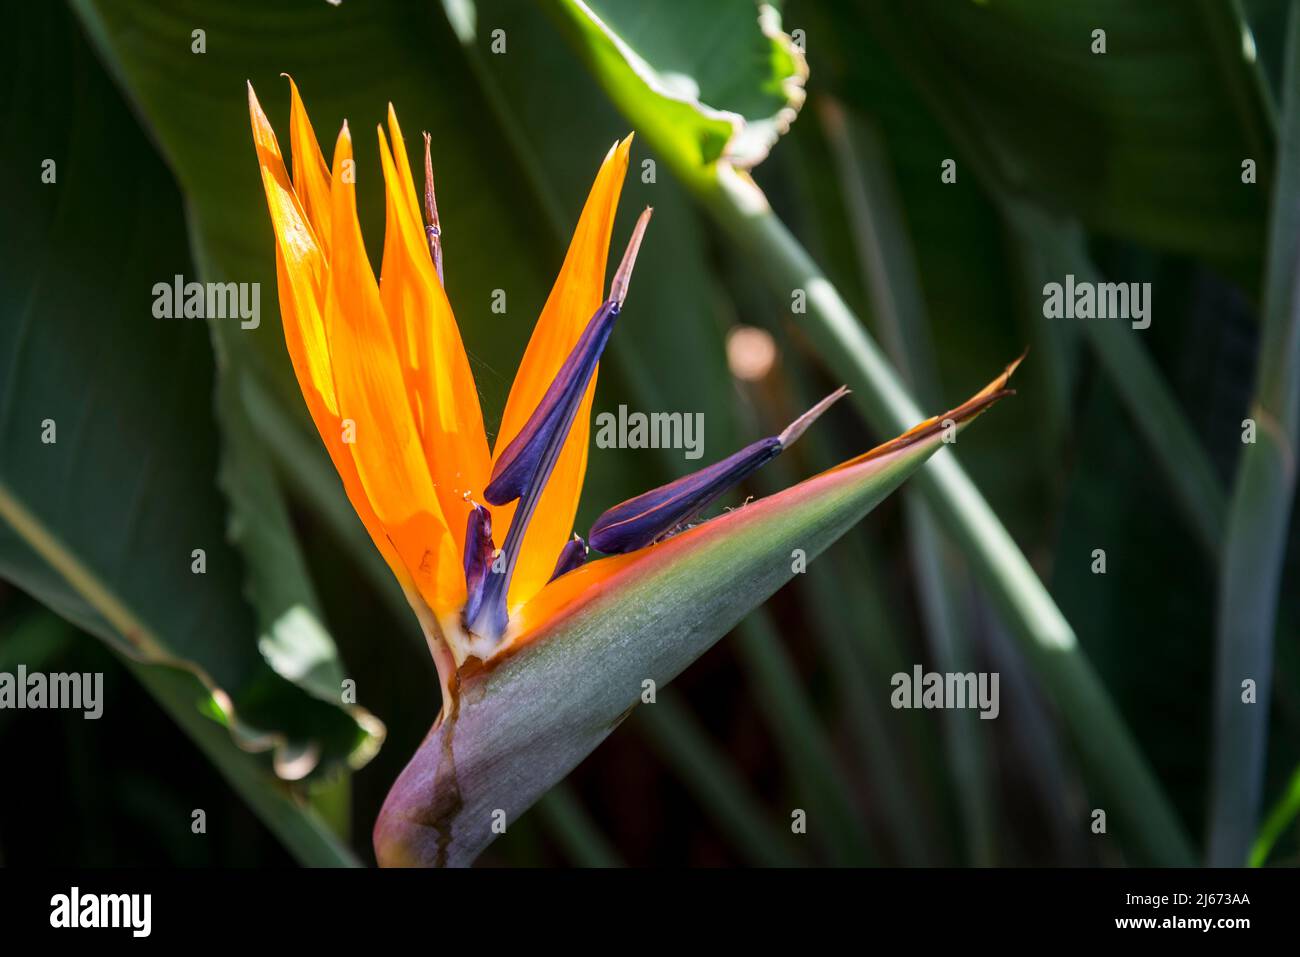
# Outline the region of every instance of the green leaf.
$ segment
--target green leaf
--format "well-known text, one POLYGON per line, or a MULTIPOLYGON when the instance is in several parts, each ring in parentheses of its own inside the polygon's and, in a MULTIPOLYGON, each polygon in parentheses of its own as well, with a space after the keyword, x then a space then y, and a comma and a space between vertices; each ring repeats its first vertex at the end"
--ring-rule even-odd
POLYGON ((529 607, 538 628, 522 646, 508 648, 479 668, 463 669, 439 720, 391 790, 375 828, 375 847, 381 865, 468 865, 497 834, 501 823, 515 819, 604 739, 640 701, 646 680, 661 688, 794 575, 800 551, 810 561, 856 523, 944 444, 951 422, 960 428, 1003 394, 1006 373, 972 400, 864 457, 694 527, 648 549, 588 564, 560 580, 529 607))
POLYGON ((214 484, 217 460, 210 347, 203 324, 151 316, 155 285, 189 273, 180 201, 167 172, 94 62, 66 12, 56 4, 24 9, 30 19, 6 33, 5 57, 15 68, 6 94, 6 119, 26 135, 0 157, 0 175, 16 185, 0 250, 7 264, 0 293, 0 440, 7 451, 0 465, 0 573, 129 658, 185 668, 205 686, 208 715, 227 724, 243 747, 272 752, 286 775, 363 758, 372 735, 365 717, 309 694, 272 668, 257 646, 257 625, 242 594, 244 563, 226 539, 226 506, 214 484))
POLYGON ((808 71, 801 52, 779 28, 779 19, 772 8, 757 9, 751 0, 718 0, 705 6, 674 6, 672 17, 634 0, 597 0, 582 6, 583 15, 569 21, 581 34, 582 46, 599 65, 597 71, 615 78, 607 91, 617 105, 647 96, 653 99, 656 108, 642 115, 642 131, 661 150, 701 173, 722 158, 741 168, 757 165, 790 124, 803 100, 803 83, 808 71), (636 51, 649 49, 656 53, 652 59, 641 57, 636 51))

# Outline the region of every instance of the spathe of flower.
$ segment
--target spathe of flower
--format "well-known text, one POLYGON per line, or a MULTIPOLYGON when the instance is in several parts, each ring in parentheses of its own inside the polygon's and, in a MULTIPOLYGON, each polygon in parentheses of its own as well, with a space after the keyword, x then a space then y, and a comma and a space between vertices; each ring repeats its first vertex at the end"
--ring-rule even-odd
POLYGON ((614 218, 631 148, 631 136, 612 147, 600 166, 562 266, 530 339, 507 400, 494 449, 489 448, 470 366, 442 282, 446 237, 434 195, 430 139, 425 136, 425 202, 420 203, 395 111, 377 132, 386 196, 385 243, 378 282, 367 258, 357 217, 351 134, 344 123, 328 165, 291 79, 292 176, 250 84, 248 92, 254 143, 276 241, 279 296, 286 345, 309 412, 357 514, 405 591, 436 660, 444 699, 439 720, 393 787, 374 830, 376 853, 383 864, 467 864, 493 838, 494 809, 514 818, 580 761, 636 704, 643 679, 666 683, 790 576, 791 548, 813 556, 867 512, 937 448, 946 423, 962 427, 1004 394, 1013 365, 974 398, 874 450, 783 492, 663 538, 789 444, 844 391, 833 393, 787 428, 697 473, 610 509, 591 532, 597 549, 622 552, 591 561, 573 526, 585 470, 598 361, 627 297, 629 277, 650 213, 642 213, 606 296, 602 295, 614 218))

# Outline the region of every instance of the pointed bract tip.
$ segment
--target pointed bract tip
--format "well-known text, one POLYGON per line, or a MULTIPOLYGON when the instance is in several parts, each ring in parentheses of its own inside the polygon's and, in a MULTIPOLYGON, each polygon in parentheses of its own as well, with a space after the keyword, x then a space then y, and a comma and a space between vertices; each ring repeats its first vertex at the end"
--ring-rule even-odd
POLYGON ((777 438, 783 449, 787 448, 803 434, 809 426, 819 418, 829 407, 851 392, 847 387, 843 385, 825 397, 792 422, 777 438))
POLYGON ((1006 389, 1007 383, 1028 354, 1028 347, 1022 354, 1006 366, 1001 374, 991 382, 973 398, 981 398, 1000 392, 1007 394, 1014 394, 1014 390, 1006 389))
POLYGON ((622 260, 611 283, 609 299, 621 308, 626 298, 631 276, 639 249, 653 211, 653 207, 646 207, 638 218, 622 260))
POLYGON ((424 148, 424 168, 425 184, 424 195, 425 213, 428 220, 428 225, 440 233, 440 223, 437 209, 431 149, 431 134, 425 130, 423 134, 424 148))
POLYGON ((630 153, 631 143, 633 137, 631 133, 621 140, 616 140, 611 146, 607 152, 602 162, 602 165, 608 163, 617 156, 621 157, 625 162, 630 153))

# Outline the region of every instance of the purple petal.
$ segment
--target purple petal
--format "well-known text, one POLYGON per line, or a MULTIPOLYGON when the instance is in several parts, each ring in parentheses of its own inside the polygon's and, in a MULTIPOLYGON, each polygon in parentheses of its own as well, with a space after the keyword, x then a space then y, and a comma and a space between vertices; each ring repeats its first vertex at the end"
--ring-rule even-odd
POLYGON ((776 456, 791 444, 832 404, 848 392, 842 386, 799 417, 779 435, 760 440, 712 465, 613 507, 600 516, 589 531, 591 547, 608 554, 626 553, 648 546, 695 516, 715 500, 776 456))
POLYGON ((490 511, 475 502, 468 516, 463 560, 467 589, 467 600, 464 612, 467 620, 471 620, 477 614, 482 602, 485 582, 490 574, 494 551, 490 511))
POLYGON ((549 582, 552 581, 586 563, 588 549, 586 543, 580 536, 576 535, 562 549, 549 582))

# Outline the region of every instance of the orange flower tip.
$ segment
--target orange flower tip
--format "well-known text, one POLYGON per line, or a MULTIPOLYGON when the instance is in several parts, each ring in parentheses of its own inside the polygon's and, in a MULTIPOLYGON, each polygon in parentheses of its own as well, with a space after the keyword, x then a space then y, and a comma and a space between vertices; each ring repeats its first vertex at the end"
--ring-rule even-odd
POLYGON ((638 219, 621 262, 611 284, 609 299, 620 309, 626 299, 632 271, 651 216, 653 212, 653 207, 646 207, 638 219))
POLYGON ((843 385, 824 398, 797 418, 784 430, 777 437, 782 448, 787 448, 801 436, 811 424, 817 420, 823 413, 842 398, 851 392, 847 387, 843 385))

